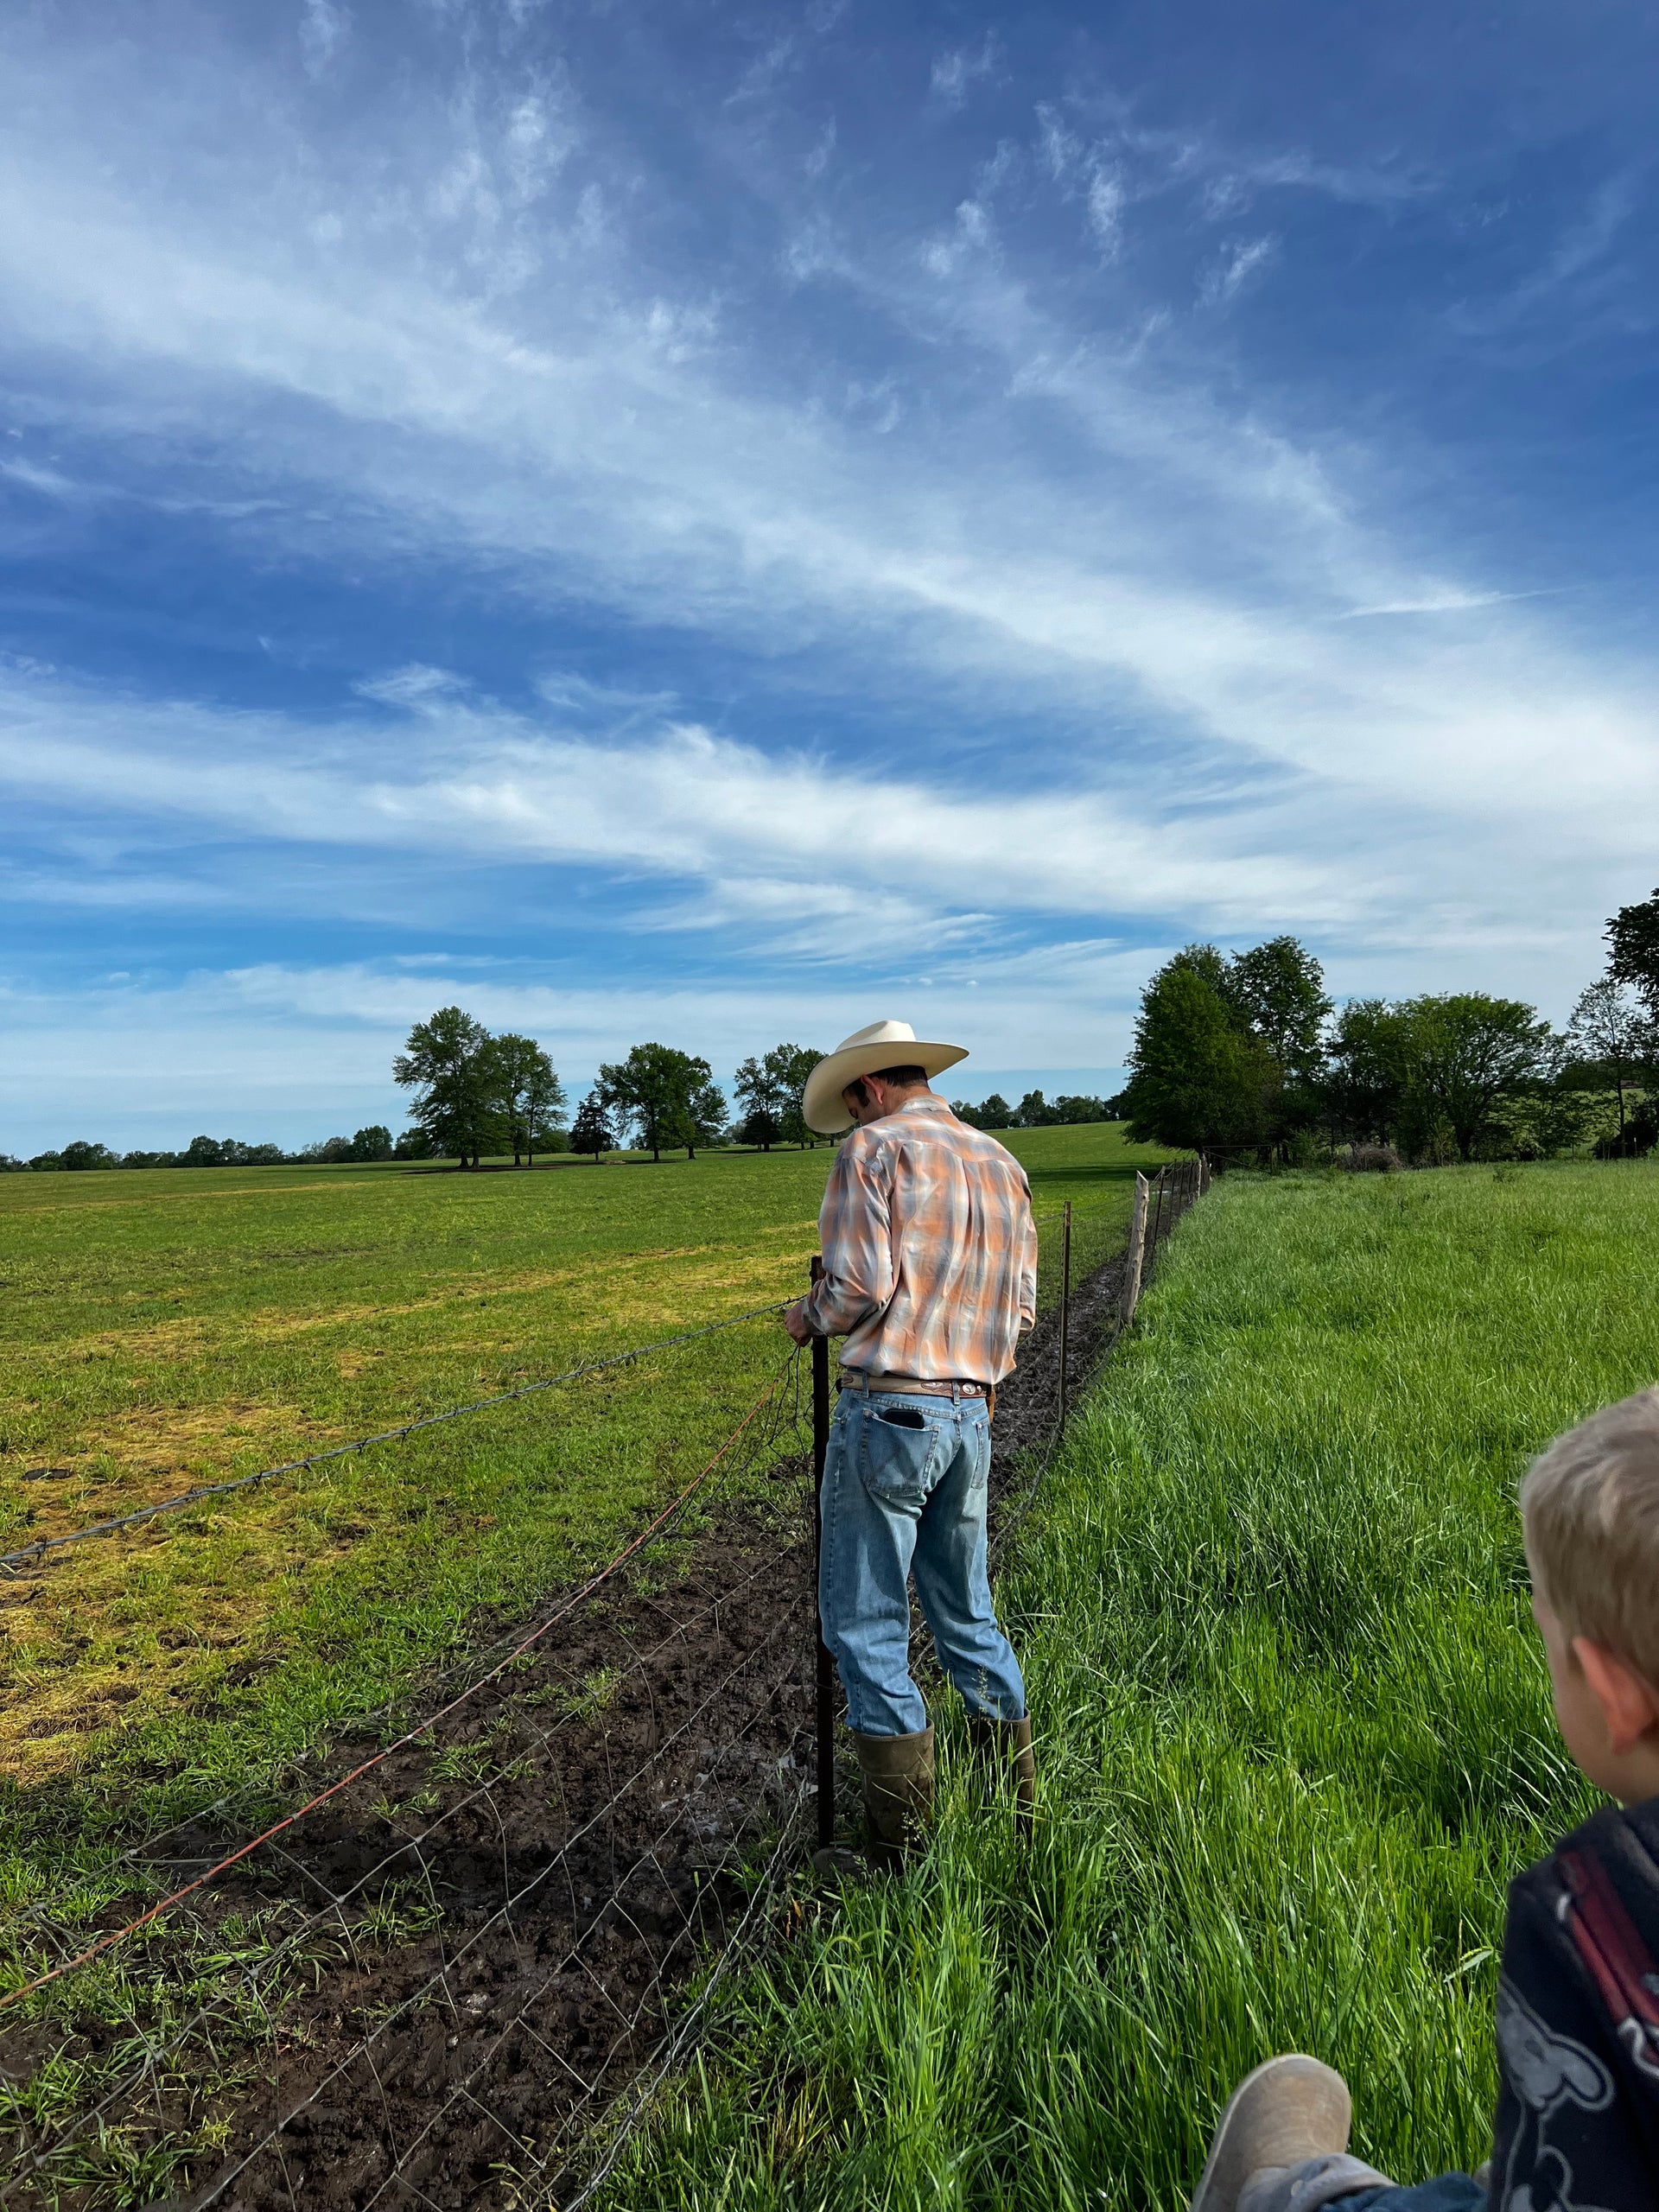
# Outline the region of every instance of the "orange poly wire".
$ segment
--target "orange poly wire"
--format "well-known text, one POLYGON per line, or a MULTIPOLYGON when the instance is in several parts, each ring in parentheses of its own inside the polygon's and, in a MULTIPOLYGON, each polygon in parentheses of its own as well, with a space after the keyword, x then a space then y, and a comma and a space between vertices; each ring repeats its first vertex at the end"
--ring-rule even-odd
POLYGON ((273 1837, 294 1825, 396 1752, 432 1729, 505 1669, 613 1574, 704 1482, 738 1438, 781 1386, 775 1382, 748 1412, 694 1478, 632 1541, 567 1602, 475 1683, 417 1726, 364 1762, 335 1783, 124 1927, 107 1935, 86 1950, 0 1999, 0 2012, 99 1955, 217 1878, 273 1837))

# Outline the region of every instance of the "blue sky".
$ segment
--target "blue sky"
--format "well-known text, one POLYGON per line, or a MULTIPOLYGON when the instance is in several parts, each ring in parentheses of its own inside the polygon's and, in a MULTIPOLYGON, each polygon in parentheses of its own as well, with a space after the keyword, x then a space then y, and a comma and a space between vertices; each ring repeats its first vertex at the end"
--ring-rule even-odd
POLYGON ((199 1129, 296 1141, 399 1115, 388 1062, 410 1022, 450 999, 543 1038, 570 1084, 645 1037, 734 1060, 782 1037, 822 1046, 886 1014, 972 1046, 959 1090, 1115 1085, 1147 972, 1185 940, 1302 934, 1341 993, 1480 987, 1522 995, 1559 1020, 1598 969, 1604 917, 1659 880, 1653 636, 1659 17, 1631 4, 884 7, 558 6, 554 0, 297 0, 133 10, 36 1, 0 27, 0 1145, 181 1143, 199 1129))

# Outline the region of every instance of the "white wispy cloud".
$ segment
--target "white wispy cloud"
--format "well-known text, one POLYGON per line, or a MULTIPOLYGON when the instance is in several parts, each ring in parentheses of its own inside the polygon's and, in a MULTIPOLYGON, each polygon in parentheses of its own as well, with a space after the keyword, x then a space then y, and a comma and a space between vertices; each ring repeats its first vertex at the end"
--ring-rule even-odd
MULTIPOLYGON (((300 847, 599 870, 650 887, 635 920, 747 933, 813 969, 860 928, 953 959, 1033 915, 1067 929, 1294 927, 1440 955, 1524 926, 1547 886, 1558 945, 1596 920, 1611 872, 1639 861, 1659 791, 1651 666, 1626 640, 1612 652, 1430 542, 1390 452, 1313 432, 1204 365, 1192 259, 1220 251, 1198 288, 1216 307, 1266 267, 1277 232, 1240 230, 1245 208, 1274 189, 1384 207, 1427 188, 1419 169, 1340 169, 1046 101, 1027 143, 969 162, 949 194, 861 207, 817 107, 744 202, 777 219, 741 276, 686 251, 674 175, 559 63, 479 60, 437 86, 411 82, 331 128, 325 105, 368 37, 335 6, 299 17, 329 86, 274 85, 211 42, 137 102, 97 48, 48 54, 12 29, 16 124, 0 151, 0 290, 18 420, 65 439, 73 463, 8 447, 1 464, 35 496, 193 501, 252 563, 329 558, 383 579, 439 575, 549 630, 580 607, 626 634, 678 637, 761 671, 715 729, 656 683, 546 675, 538 709, 503 708, 489 683, 424 663, 366 668, 338 707, 238 712, 188 692, 138 696, 39 669, 0 670, 0 768, 20 802, 126 826, 124 866, 156 823, 300 847), (778 736, 766 682, 803 696, 900 708, 883 750, 778 736), (1155 195, 1179 192, 1196 228, 1166 296, 1136 290, 1137 227, 1155 195), (1034 211, 1068 232, 1094 291, 1021 245, 1034 211)), ((723 128, 749 149, 836 14, 768 23, 723 128)), ((1001 67, 985 45, 942 58, 941 105, 1001 67)), ((1552 270, 1558 284, 1592 270, 1612 207, 1552 270)), ((154 881, 194 881, 168 855, 154 881)), ((1059 1002, 1025 995, 1035 1027, 1059 1002)))
POLYGON ((988 31, 978 44, 946 50, 935 57, 931 72, 931 90, 934 98, 946 107, 961 107, 976 85, 996 78, 1003 54, 1001 41, 993 31, 988 31))

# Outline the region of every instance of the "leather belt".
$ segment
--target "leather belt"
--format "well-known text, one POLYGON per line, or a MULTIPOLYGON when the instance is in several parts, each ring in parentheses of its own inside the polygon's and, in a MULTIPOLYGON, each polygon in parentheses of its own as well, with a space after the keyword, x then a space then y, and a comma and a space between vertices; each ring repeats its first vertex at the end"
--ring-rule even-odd
POLYGON ((842 1388, 879 1393, 937 1395, 956 1398, 963 1397, 989 1398, 995 1395, 988 1386, 976 1381, 911 1378, 887 1374, 870 1375, 864 1370, 841 1369, 838 1378, 842 1388))

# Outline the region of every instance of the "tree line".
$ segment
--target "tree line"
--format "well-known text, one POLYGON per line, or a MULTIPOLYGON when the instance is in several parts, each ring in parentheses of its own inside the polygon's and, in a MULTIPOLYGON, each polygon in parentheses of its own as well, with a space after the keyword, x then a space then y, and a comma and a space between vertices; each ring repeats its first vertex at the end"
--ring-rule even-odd
POLYGON ((392 1066, 394 1080, 410 1093, 410 1127, 396 1138, 380 1124, 289 1152, 277 1145, 196 1137, 183 1151, 117 1151, 82 1140, 23 1160, 0 1154, 0 1171, 327 1164, 442 1159, 475 1170, 485 1157, 512 1156, 515 1166, 532 1166, 537 1154, 578 1152, 600 1161, 631 1140, 659 1160, 664 1151, 734 1142, 768 1151, 778 1143, 810 1147, 820 1141, 801 1117, 801 1090, 820 1052, 785 1042, 741 1062, 733 1086, 737 1109, 734 1114, 705 1058, 655 1042, 633 1046, 622 1061, 601 1065, 597 1080, 570 1119, 565 1089, 544 1046, 518 1033, 494 1033, 460 1007, 448 1007, 415 1025, 392 1066))
POLYGON ((251 1143, 231 1138, 215 1140, 203 1135, 179 1151, 131 1149, 124 1154, 99 1142, 78 1140, 26 1160, 0 1154, 0 1172, 279 1166, 385 1160, 425 1156, 425 1146, 408 1135, 395 1142, 388 1128, 376 1124, 359 1131, 352 1137, 334 1136, 289 1152, 276 1143, 251 1143))
POLYGON ((1488 1157, 1539 1158, 1592 1144, 1603 1156, 1637 1156, 1659 1143, 1659 889, 1648 900, 1621 908, 1607 925, 1608 961, 1604 975, 1580 994, 1565 1029, 1557 1033, 1528 1002, 1479 992, 1351 999, 1338 1010, 1325 991, 1321 964, 1288 934, 1228 956, 1209 943, 1189 945, 1153 976, 1141 996, 1127 1088, 1110 1104, 1128 1121, 1130 1138, 1265 1161, 1311 1160, 1347 1143, 1426 1164, 1488 1157))

